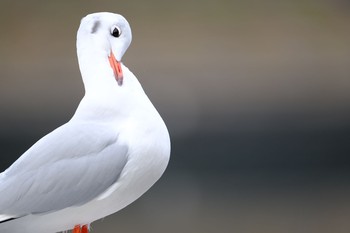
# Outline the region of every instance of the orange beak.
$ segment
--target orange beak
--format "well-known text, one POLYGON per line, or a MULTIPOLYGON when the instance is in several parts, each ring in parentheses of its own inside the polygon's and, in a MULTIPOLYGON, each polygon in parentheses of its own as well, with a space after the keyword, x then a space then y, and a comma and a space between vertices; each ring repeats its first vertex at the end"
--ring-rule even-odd
POLYGON ((121 86, 123 83, 123 75, 121 65, 122 64, 118 61, 117 61, 112 51, 111 52, 109 57, 108 55, 108 57, 110 64, 110 65, 113 70, 115 77, 116 80, 119 86, 121 86))

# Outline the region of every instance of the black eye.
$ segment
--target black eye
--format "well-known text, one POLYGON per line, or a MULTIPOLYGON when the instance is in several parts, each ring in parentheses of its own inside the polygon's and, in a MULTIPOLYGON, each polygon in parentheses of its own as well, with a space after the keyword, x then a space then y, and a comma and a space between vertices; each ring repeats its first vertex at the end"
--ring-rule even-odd
POLYGON ((117 38, 120 37, 121 33, 121 31, 119 27, 115 26, 113 28, 112 26, 111 33, 112 36, 117 38))

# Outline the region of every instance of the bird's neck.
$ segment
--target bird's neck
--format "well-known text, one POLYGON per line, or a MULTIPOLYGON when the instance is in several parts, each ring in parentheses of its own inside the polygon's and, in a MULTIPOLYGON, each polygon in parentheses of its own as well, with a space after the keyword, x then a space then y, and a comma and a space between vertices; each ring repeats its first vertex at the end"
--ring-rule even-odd
POLYGON ((112 87, 116 85, 115 79, 113 75, 113 72, 110 66, 108 59, 108 55, 106 52, 93 50, 90 48, 85 49, 81 47, 78 51, 78 57, 79 65, 86 93, 106 92, 112 87))

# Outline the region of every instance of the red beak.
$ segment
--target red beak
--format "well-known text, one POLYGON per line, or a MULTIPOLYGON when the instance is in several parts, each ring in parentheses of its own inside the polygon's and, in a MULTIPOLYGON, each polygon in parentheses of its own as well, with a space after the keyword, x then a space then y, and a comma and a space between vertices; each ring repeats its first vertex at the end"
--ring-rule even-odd
POLYGON ((110 65, 113 70, 115 77, 116 80, 119 86, 121 86, 123 83, 123 75, 121 65, 122 64, 118 61, 117 61, 112 51, 111 52, 109 57, 108 57, 110 64, 110 65))

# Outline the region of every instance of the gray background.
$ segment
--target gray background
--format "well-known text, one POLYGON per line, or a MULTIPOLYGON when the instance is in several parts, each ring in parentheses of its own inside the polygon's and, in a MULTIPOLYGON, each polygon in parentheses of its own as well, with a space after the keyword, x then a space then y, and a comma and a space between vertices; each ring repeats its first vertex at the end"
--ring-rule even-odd
POLYGON ((83 16, 91 12, 106 11, 121 13, 128 19, 133 31, 133 42, 122 61, 134 72, 167 124, 172 138, 172 157, 167 171, 160 181, 140 199, 122 211, 93 224, 93 232, 202 232, 272 233, 291 232, 349 232, 350 202, 350 158, 350 4, 344 0, 257 1, 253 0, 179 1, 42 1, 36 0, 19 2, 2 0, 0 4, 0 166, 3 171, 38 139, 71 118, 84 92, 77 63, 75 48, 76 31, 83 16))

